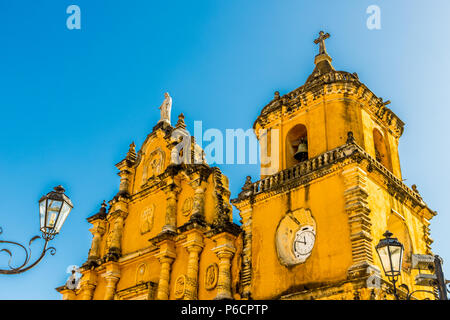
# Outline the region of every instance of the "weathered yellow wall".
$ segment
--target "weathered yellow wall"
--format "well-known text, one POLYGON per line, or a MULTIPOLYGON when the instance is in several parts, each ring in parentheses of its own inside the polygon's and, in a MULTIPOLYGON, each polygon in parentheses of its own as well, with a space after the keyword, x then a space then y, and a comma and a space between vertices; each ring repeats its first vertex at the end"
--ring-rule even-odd
MULTIPOLYGON (((218 207, 218 194, 222 195, 225 208, 231 207, 229 201, 228 179, 220 174, 218 184, 215 174, 208 171, 206 182, 188 170, 160 179, 170 163, 174 140, 169 140, 166 133, 174 128, 158 124, 146 140, 137 156, 131 149, 126 159, 118 164, 121 178, 120 192, 113 198, 100 248, 100 256, 119 260, 112 263, 104 261, 90 270, 84 270, 93 280, 97 274, 93 299, 104 299, 108 291, 106 279, 116 276, 120 278, 114 290, 125 290, 137 285, 137 271, 144 262, 147 267, 140 280, 158 285, 158 292, 164 297, 164 275, 168 276, 169 299, 175 299, 175 284, 178 277, 190 273, 198 276, 196 283, 197 299, 213 299, 217 297, 265 299, 282 298, 357 299, 390 299, 385 292, 375 292, 366 286, 367 272, 382 269, 375 247, 387 228, 410 242, 412 253, 429 253, 428 220, 434 215, 418 197, 402 183, 398 146, 404 123, 386 107, 385 103, 360 82, 357 75, 335 71, 327 54, 322 52, 316 58, 316 67, 305 85, 282 97, 278 96, 265 107, 255 123, 255 134, 260 137, 259 129, 279 130, 279 135, 275 152, 280 160, 276 180, 265 180, 275 184, 264 191, 255 191, 259 185, 247 181, 241 194, 233 202, 240 211, 243 222, 241 229, 225 231, 212 225, 224 220, 223 211, 231 220, 233 211, 218 207), (284 217, 302 208, 308 209, 314 219, 315 243, 310 255, 306 260, 288 267, 282 264, 277 247, 277 228, 284 217), (290 130, 301 123, 307 131, 309 162, 305 172, 293 178, 294 170, 282 172, 292 176, 286 179, 279 172, 299 164, 287 151, 287 136, 290 130), (207 291, 205 285, 206 270, 210 265, 228 261, 231 256, 231 266, 220 273, 222 283, 207 291), (188 212, 183 213, 183 206, 187 198, 198 198, 204 188, 202 212, 206 226, 198 225, 188 212), (121 257, 117 258, 106 244, 116 221, 124 221, 121 237, 121 257), (383 164, 395 177, 385 170, 376 159, 374 129, 379 130, 388 161, 383 164), (142 213, 153 205, 155 209, 150 232, 141 233, 142 213), (176 237, 169 232, 160 237, 171 209, 175 209, 176 237), (156 149, 165 155, 159 161, 159 172, 150 178, 153 156, 156 149), (347 154, 338 161, 328 159, 343 150, 343 145, 360 154, 347 154), (198 260, 189 256, 188 248, 193 252, 202 246, 198 260), (163 266, 168 264, 162 260, 173 261, 168 272, 163 266), (347 143, 349 131, 353 133, 354 142, 347 143), (312 159, 326 153, 327 158, 312 159)), ((406 263, 400 282, 408 285, 411 290, 420 289, 413 283, 418 271, 408 269, 406 263)), ((75 298, 80 299, 89 286, 85 285, 75 298)), ((270 163, 269 159, 262 157, 261 163, 270 163)), ((185 128, 182 122, 176 130, 185 128)), ((428 294, 416 294, 424 299, 428 294)))
POLYGON ((300 289, 302 284, 323 284, 327 282, 346 278, 346 270, 351 264, 351 252, 348 226, 348 218, 344 211, 343 190, 342 179, 337 173, 324 179, 314 181, 309 185, 291 191, 292 210, 303 207, 310 208, 317 225, 315 245, 311 255, 305 263, 300 265, 289 268, 281 265, 278 259, 275 244, 275 233, 279 222, 288 210, 288 194, 278 195, 270 198, 265 201, 255 203, 252 216, 253 229, 252 246, 253 256, 252 260, 253 268, 253 298, 258 299, 264 299, 276 297, 300 289))
MULTIPOLYGON (((371 209, 372 232, 373 238, 373 254, 375 263, 382 271, 382 267, 375 248, 376 244, 383 238, 383 233, 387 230, 391 231, 394 237, 399 237, 395 229, 390 228, 388 221, 390 216, 399 214, 403 222, 409 233, 412 243, 412 253, 419 253, 424 254, 427 252, 426 243, 424 239, 422 218, 418 215, 416 210, 402 203, 390 195, 386 189, 377 182, 377 180, 372 178, 367 180, 367 187, 369 194, 368 202, 371 209), (394 209, 396 213, 392 211, 394 209)), ((419 289, 424 289, 424 287, 416 286, 414 280, 415 276, 419 273, 418 270, 407 270, 403 269, 399 283, 407 284, 411 291, 419 289)), ((418 293, 413 296, 425 298, 430 295, 418 293)))

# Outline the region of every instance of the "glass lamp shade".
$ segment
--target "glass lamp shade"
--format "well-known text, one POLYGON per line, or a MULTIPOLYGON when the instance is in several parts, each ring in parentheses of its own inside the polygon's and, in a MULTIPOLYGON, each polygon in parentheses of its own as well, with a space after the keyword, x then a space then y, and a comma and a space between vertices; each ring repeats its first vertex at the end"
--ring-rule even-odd
POLYGON ((52 239, 55 235, 59 233, 62 226, 73 207, 71 200, 64 194, 65 190, 62 186, 58 186, 53 189, 55 190, 42 197, 39 201, 40 229, 45 239, 52 239))
POLYGON ((399 276, 401 272, 403 253, 404 248, 402 243, 399 242, 397 238, 390 238, 393 234, 387 231, 383 234, 385 238, 380 240, 380 241, 376 247, 376 250, 379 256, 383 269, 385 273, 389 278, 393 278, 399 276))

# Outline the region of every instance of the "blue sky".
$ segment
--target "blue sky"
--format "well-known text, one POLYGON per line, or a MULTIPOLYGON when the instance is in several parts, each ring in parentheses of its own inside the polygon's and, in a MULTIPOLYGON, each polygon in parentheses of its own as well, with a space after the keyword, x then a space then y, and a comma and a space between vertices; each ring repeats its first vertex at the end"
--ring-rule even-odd
MULTIPOLYGON (((444 258, 446 277, 450 279, 449 212, 450 175, 447 162, 450 157, 448 134, 450 69, 448 36, 450 3, 444 0, 427 2, 360 0, 334 1, 232 1, 207 0, 199 1, 121 1, 50 0, 32 1, 16 0, 0 2, 0 219, 4 232, 0 237, 25 243, 38 232, 38 199, 58 184, 64 185, 75 206, 60 234, 52 243, 57 249, 56 256, 47 256, 41 264, 21 276, 0 276, 0 299, 61 299, 54 288, 65 283, 67 266, 85 261, 91 241, 89 226, 85 219, 97 211, 102 200, 112 198, 118 190, 119 179, 114 165, 124 157, 132 140, 140 146, 157 121, 164 91, 169 91, 173 98, 172 118, 183 111, 189 129, 193 132, 193 120, 203 120, 203 129, 250 128, 260 111, 277 90, 284 94, 302 85, 313 69, 313 60, 317 50, 313 41, 322 29, 332 34, 326 45, 336 69, 358 73, 361 80, 377 95, 392 101, 391 108, 407 124, 399 147, 403 174, 407 185, 416 184, 428 205, 439 213, 432 223, 433 250, 444 258), (81 7, 82 30, 66 29, 66 9, 71 3, 81 7), (381 30, 368 30, 366 8, 374 3, 381 8, 381 30)), ((259 177, 258 165, 220 165, 222 171, 230 178, 232 195, 237 195, 247 175, 259 177)))

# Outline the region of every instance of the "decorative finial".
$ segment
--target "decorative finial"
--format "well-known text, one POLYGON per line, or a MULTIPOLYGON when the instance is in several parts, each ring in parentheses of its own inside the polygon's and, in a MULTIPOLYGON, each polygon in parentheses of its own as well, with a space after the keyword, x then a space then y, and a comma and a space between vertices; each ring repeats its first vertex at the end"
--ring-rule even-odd
POLYGON ((181 113, 178 117, 178 121, 176 125, 176 128, 186 129, 186 125, 184 121, 185 117, 183 113, 181 113))
POLYGON ((319 55, 322 54, 327 54, 326 50, 325 41, 327 39, 331 36, 330 35, 329 33, 325 33, 322 31, 320 31, 319 34, 319 38, 315 39, 314 42, 315 44, 319 44, 319 55))
POLYGON ((136 146, 134 142, 132 142, 129 147, 129 150, 126 157, 127 160, 132 161, 136 160, 137 155, 136 154, 135 148, 136 146))
POLYGON ((64 193, 65 191, 64 187, 61 186, 63 185, 59 185, 59 186, 54 187, 54 190, 58 193, 64 193))
POLYGON ((251 176, 247 176, 246 179, 246 180, 243 187, 242 186, 242 190, 248 190, 252 184, 251 176))
POLYGON ((279 100, 280 99, 280 95, 279 91, 276 91, 274 94, 274 100, 279 100))
POLYGON ((105 200, 103 200, 103 203, 101 205, 100 212, 99 210, 100 215, 106 215, 107 207, 107 205, 105 200))
POLYGON ((384 237, 389 239, 390 238, 391 238, 393 234, 388 230, 383 234, 384 237))
POLYGON ((136 146, 134 142, 132 142, 129 147, 129 151, 127 152, 135 154, 135 148, 136 146))
POLYGON ((350 130, 347 134, 347 139, 346 143, 349 144, 354 143, 355 141, 353 134, 352 130, 351 132, 350 130))

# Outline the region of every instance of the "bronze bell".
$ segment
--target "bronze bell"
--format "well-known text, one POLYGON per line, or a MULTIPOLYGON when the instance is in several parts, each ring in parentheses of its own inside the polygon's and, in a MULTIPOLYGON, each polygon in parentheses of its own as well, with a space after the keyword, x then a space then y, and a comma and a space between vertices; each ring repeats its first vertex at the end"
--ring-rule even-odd
POLYGON ((308 151, 307 142, 305 138, 302 138, 298 147, 297 151, 294 156, 295 159, 301 162, 307 160, 308 158, 308 151))

